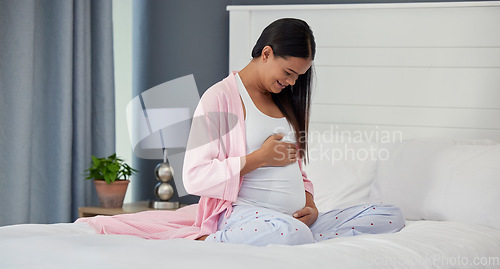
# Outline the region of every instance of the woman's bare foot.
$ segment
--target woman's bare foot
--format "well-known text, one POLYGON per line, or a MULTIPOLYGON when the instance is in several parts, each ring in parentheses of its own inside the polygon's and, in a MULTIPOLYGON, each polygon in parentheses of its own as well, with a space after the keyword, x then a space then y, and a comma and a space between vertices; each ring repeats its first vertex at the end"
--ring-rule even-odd
POLYGON ((204 241, 208 235, 204 235, 206 236, 202 236, 196 239, 196 240, 200 241, 204 241))

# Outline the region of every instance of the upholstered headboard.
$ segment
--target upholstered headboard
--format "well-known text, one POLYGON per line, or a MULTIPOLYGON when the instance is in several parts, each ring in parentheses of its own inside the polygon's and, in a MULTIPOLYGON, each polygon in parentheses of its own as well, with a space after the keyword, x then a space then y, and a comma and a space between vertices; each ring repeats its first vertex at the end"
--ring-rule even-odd
POLYGON ((251 50, 263 28, 276 19, 283 17, 296 17, 307 21, 315 33, 317 44, 317 53, 314 65, 316 80, 310 129, 319 133, 332 132, 359 132, 371 140, 389 135, 395 139, 421 137, 488 138, 500 141, 500 22, 500 1, 484 2, 457 2, 435 3, 309 5, 229 6, 230 18, 230 70, 238 70, 245 66, 251 58, 251 50))

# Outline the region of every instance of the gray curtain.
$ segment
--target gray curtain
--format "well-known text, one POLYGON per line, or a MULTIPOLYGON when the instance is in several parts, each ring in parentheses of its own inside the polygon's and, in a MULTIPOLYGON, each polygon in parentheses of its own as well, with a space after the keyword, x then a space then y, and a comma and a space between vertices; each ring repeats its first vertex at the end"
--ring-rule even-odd
POLYGON ((112 21, 111 0, 0 0, 0 225, 23 223, 51 223, 72 221, 77 217, 78 207, 98 203, 92 181, 84 180, 83 171, 89 164, 92 155, 105 156, 115 151, 113 54, 112 47, 112 21))

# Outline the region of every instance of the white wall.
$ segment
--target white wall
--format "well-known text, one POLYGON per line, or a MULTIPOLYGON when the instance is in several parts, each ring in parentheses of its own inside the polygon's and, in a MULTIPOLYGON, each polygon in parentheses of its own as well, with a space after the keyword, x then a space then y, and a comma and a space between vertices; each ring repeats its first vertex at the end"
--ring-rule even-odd
MULTIPOLYGON (((115 91, 116 137, 116 151, 117 155, 126 161, 130 166, 132 163, 132 151, 129 138, 126 120, 125 107, 132 98, 132 0, 113 0, 113 27, 114 49, 115 91)), ((133 192, 132 184, 130 184, 125 199, 125 203, 130 202, 133 192)))
POLYGON ((250 60, 248 54, 263 28, 276 19, 284 17, 301 18, 308 22, 315 34, 317 51, 315 62, 316 87, 313 92, 311 111, 310 134, 334 131, 365 132, 375 135, 382 132, 405 138, 425 137, 488 138, 500 141, 500 40, 500 1, 475 2, 365 4, 230 6, 230 70, 238 70, 250 60))

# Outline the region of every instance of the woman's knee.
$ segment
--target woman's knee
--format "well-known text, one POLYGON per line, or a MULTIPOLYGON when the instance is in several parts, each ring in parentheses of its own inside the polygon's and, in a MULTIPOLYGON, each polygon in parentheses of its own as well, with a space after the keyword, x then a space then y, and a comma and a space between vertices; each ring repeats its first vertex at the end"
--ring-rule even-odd
POLYGON ((275 244, 290 245, 296 245, 312 243, 314 241, 312 233, 308 226, 301 222, 297 220, 297 222, 279 221, 273 223, 277 229, 273 233, 273 240, 275 244))
POLYGON ((392 220, 391 222, 394 224, 395 224, 394 230, 397 231, 401 230, 405 225, 405 219, 401 209, 398 207, 393 205, 389 205, 391 214, 390 216, 392 220))
POLYGON ((405 225, 405 219, 403 214, 400 208, 394 205, 386 204, 381 204, 377 205, 372 205, 372 208, 374 208, 379 220, 379 224, 385 224, 385 232, 396 232, 402 229, 405 225))

